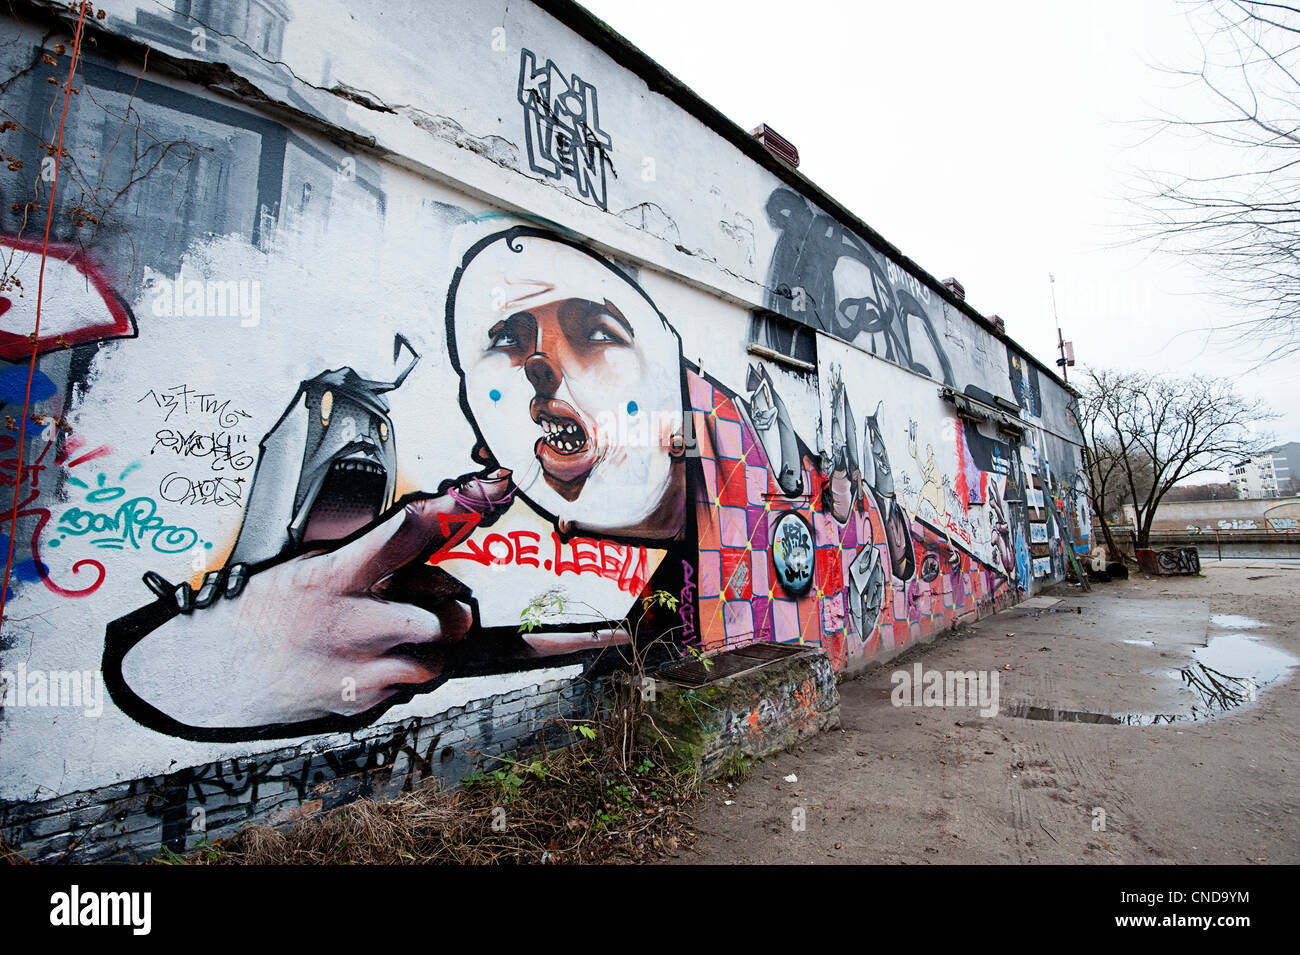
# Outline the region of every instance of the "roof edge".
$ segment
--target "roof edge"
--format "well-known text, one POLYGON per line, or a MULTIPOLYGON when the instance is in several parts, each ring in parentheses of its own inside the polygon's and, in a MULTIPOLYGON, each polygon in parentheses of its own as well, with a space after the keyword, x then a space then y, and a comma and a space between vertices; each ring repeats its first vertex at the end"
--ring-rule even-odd
POLYGON ((531 0, 535 5, 597 47, 645 81, 650 90, 670 100, 741 151, 746 156, 814 201, 836 219, 895 258, 898 263, 928 281, 938 295, 1004 344, 1011 346, 1071 395, 1078 393, 1052 369, 963 300, 956 297, 936 278, 806 176, 776 158, 744 130, 605 22, 572 0, 531 0))

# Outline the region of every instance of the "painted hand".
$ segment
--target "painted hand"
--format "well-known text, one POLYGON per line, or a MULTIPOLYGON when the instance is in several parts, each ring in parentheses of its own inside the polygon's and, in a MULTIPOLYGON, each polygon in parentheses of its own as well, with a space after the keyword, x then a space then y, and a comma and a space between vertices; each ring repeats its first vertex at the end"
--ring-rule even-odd
POLYGON ((332 552, 299 556, 252 575, 237 599, 221 599, 191 615, 175 617, 136 645, 123 660, 123 678, 135 693, 174 719, 193 727, 259 726, 365 712, 405 687, 433 682, 443 675, 438 646, 463 638, 473 621, 469 606, 449 596, 422 600, 422 607, 382 598, 386 583, 397 570, 431 552, 466 522, 450 519, 491 510, 507 500, 513 489, 508 471, 468 477, 442 494, 414 501, 364 535, 332 552))

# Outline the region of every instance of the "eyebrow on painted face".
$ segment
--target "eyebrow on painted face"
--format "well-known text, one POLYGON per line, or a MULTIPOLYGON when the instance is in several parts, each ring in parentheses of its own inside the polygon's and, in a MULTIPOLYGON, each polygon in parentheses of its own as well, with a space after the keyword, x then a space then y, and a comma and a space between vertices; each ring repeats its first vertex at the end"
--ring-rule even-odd
POLYGON ((487 331, 489 341, 488 350, 513 350, 525 347, 531 348, 536 340, 537 319, 530 312, 518 312, 493 324, 487 331))
MULTIPOLYGON (((579 298, 561 300, 553 308, 555 319, 565 337, 577 345, 631 345, 635 340, 635 333, 631 324, 617 307, 607 300, 601 303, 579 298)), ((525 353, 533 350, 536 344, 539 321, 534 313, 525 311, 513 314, 493 324, 487 331, 489 342, 486 350, 525 353)))
POLYGON ((572 338, 571 328, 576 325, 579 332, 578 338, 588 339, 598 327, 597 321, 604 316, 610 319, 627 335, 627 341, 618 344, 629 344, 635 340, 635 333, 631 324, 617 307, 607 299, 600 303, 578 298, 563 300, 557 307, 556 315, 566 335, 572 338))

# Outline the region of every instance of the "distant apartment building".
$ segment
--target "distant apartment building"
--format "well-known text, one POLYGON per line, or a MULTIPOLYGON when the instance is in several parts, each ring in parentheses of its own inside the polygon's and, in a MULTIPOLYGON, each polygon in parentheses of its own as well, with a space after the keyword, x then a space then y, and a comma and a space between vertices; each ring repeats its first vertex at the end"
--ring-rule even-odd
POLYGON ((1300 442, 1290 442, 1237 463, 1233 470, 1233 480, 1239 498, 1257 498, 1293 496, 1300 492, 1300 442))

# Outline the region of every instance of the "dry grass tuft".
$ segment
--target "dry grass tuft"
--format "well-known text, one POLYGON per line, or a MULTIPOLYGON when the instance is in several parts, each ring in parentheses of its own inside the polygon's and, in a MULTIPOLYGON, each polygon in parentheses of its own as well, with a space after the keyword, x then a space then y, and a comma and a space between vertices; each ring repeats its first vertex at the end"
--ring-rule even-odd
POLYGON ((387 801, 361 800, 299 822, 285 831, 255 824, 182 857, 172 856, 160 861, 205 864, 469 864, 633 862, 650 861, 686 848, 694 841, 686 810, 698 791, 698 781, 669 773, 654 754, 638 754, 634 765, 625 764, 616 753, 595 743, 526 763, 503 761, 498 769, 469 776, 464 789, 449 791, 430 785, 387 801))
POLYGON ((12 846, 3 840, 0 840, 0 865, 29 865, 34 864, 14 850, 12 846))

